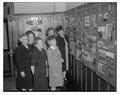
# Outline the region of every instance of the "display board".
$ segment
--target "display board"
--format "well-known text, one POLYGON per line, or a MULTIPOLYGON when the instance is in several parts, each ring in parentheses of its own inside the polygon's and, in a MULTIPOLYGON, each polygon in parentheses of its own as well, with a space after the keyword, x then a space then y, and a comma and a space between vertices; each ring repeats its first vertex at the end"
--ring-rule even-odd
POLYGON ((115 86, 116 78, 116 45, 117 29, 116 31, 117 27, 116 28, 117 24, 117 19, 116 21, 117 15, 117 7, 116 3, 107 3, 103 4, 99 4, 98 15, 98 31, 97 36, 98 34, 97 39, 98 37, 97 42, 97 65, 96 69, 97 67, 96 73, 101 77, 107 81, 109 83, 114 86, 115 86))
POLYGON ((117 4, 113 2, 114 3, 88 3, 73 9, 66 12, 66 22, 67 22, 66 32, 70 39, 69 40, 71 44, 70 46, 71 52, 77 59, 83 59, 84 61, 84 65, 96 72, 96 74, 115 87, 116 83, 116 56, 117 58, 116 50, 116 46, 117 40, 116 42, 117 32, 117 22, 116 18, 117 14, 117 4))
POLYGON ((66 25, 66 31, 69 31, 66 33, 69 37, 69 41, 70 49, 70 53, 75 56, 75 52, 76 48, 75 50, 76 46, 75 48, 76 43, 75 45, 76 39, 76 26, 74 24, 75 22, 75 18, 71 17, 69 18, 68 16, 66 23, 67 27, 66 25))
POLYGON ((96 11, 97 13, 97 7, 96 9, 94 4, 89 4, 91 5, 86 5, 85 8, 86 12, 85 10, 84 19, 84 32, 83 36, 84 34, 83 47, 82 51, 83 53, 83 57, 85 65, 95 71, 96 57, 96 47, 97 33, 97 16, 96 11))

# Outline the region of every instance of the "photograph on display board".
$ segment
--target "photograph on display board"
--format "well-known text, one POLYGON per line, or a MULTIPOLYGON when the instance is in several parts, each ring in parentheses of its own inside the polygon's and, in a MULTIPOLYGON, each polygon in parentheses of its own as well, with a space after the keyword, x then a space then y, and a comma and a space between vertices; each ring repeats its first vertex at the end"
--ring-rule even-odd
MULTIPOLYGON (((76 38, 76 58, 81 58, 82 48, 82 43, 80 39, 78 38, 76 38)), ((80 34, 79 36, 81 36, 80 34)), ((77 36, 77 35, 76 34, 76 36, 77 36)))
POLYGON ((97 36, 97 28, 91 27, 89 27, 89 32, 88 33, 92 35, 97 36))
POLYGON ((86 55, 85 61, 87 61, 93 63, 95 58, 96 58, 95 55, 92 54, 88 52, 86 55))
POLYGON ((89 27, 90 25, 90 16, 85 16, 85 27, 89 27))
POLYGON ((107 39, 109 41, 113 41, 114 34, 115 32, 113 31, 115 31, 113 27, 113 24, 111 22, 110 24, 106 24, 107 39))
POLYGON ((114 53, 109 52, 101 49, 98 49, 98 61, 97 68, 99 69, 97 69, 99 73, 97 73, 101 75, 100 76, 106 80, 108 82, 110 82, 110 84, 115 85, 115 75, 116 77, 115 72, 116 72, 115 67, 114 57, 114 53))
POLYGON ((71 54, 75 56, 76 55, 75 52, 76 52, 75 47, 75 41, 71 40, 69 43, 70 53, 71 54))
POLYGON ((105 63, 107 62, 106 60, 108 59, 105 57, 109 57, 111 61, 112 62, 109 62, 108 61, 109 64, 114 62, 111 60, 114 60, 114 53, 109 52, 101 49, 98 49, 99 56, 99 60, 100 60, 105 63))
POLYGON ((102 39, 106 40, 107 38, 106 27, 104 26, 99 26, 98 29, 98 36, 101 40, 102 39))
POLYGON ((84 50, 88 50, 88 45, 87 32, 86 31, 87 30, 83 31, 82 35, 83 39, 82 45, 83 43, 83 48, 84 50))
POLYGON ((99 40, 97 43, 97 47, 105 49, 112 50, 113 52, 114 48, 114 44, 113 43, 109 43, 104 41, 99 40))
POLYGON ((107 22, 111 19, 112 15, 111 12, 106 12, 108 13, 99 13, 98 16, 98 21, 100 22, 104 22, 102 23, 107 22))
POLYGON ((96 27, 97 27, 96 19, 96 15, 94 14, 90 16, 91 24, 91 26, 96 27))
POLYGON ((89 46, 89 50, 90 52, 95 54, 96 52, 96 36, 88 35, 87 36, 87 37, 89 45, 88 48, 89 46))
POLYGON ((97 26, 96 21, 96 15, 94 13, 93 15, 87 16, 85 16, 85 27, 96 27, 97 26))
POLYGON ((101 75, 99 76, 108 82, 110 82, 110 84, 115 85, 115 70, 112 69, 107 67, 105 64, 98 62, 97 67, 99 68, 97 69, 99 73, 96 74, 101 75))
POLYGON ((91 69, 91 70, 95 71, 96 65, 96 56, 91 53, 87 51, 82 51, 82 58, 84 61, 84 65, 91 69))
POLYGON ((102 63, 103 64, 104 64, 105 71, 108 72, 111 70, 113 71, 111 72, 115 72, 114 67, 115 66, 114 61, 114 54, 110 52, 103 50, 99 49, 98 52, 98 61, 102 63))
POLYGON ((103 65, 105 64, 101 63, 98 63, 98 71, 104 75, 105 75, 105 72, 103 70, 103 65))
POLYGON ((96 52, 96 36, 90 35, 87 34, 89 33, 84 33, 84 37, 83 40, 84 38, 83 42, 84 40, 83 45, 84 49, 90 52, 95 54, 96 52))
POLYGON ((37 29, 43 27, 41 26, 43 22, 42 23, 42 18, 38 16, 39 17, 33 16, 31 17, 25 17, 25 30, 27 31, 28 30, 37 31, 37 29))

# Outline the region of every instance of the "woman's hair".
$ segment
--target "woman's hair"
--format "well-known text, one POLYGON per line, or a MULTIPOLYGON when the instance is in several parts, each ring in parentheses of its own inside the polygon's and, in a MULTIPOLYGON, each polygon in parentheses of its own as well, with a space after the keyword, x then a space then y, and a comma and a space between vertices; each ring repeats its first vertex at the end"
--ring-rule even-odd
POLYGON ((57 26, 55 30, 57 34, 60 30, 64 30, 62 26, 63 25, 58 25, 60 26, 57 26))
POLYGON ((16 44, 21 45, 22 44, 21 39, 22 38, 26 36, 28 36, 24 33, 20 35, 19 36, 18 43, 16 44))
POLYGON ((56 36, 52 35, 48 37, 47 40, 47 41, 51 41, 52 40, 56 38, 54 37, 56 36))
POLYGON ((46 44, 49 49, 50 45, 49 42, 54 39, 56 38, 54 37, 56 36, 52 35, 48 37, 46 41, 46 44))
POLYGON ((35 39, 33 43, 34 47, 38 42, 40 39, 41 41, 43 40, 39 37, 38 37, 36 38, 35 39))
POLYGON ((19 41, 22 37, 28 36, 27 35, 23 33, 23 35, 22 33, 19 37, 19 41))
POLYGON ((50 27, 49 27, 46 32, 46 36, 48 36, 50 31, 53 30, 54 33, 54 28, 50 27))
POLYGON ((39 28, 38 30, 37 28, 37 32, 41 32, 43 31, 39 28))
POLYGON ((21 43, 19 39, 17 43, 18 47, 19 46, 23 43, 22 42, 21 43))
POLYGON ((35 36, 35 34, 30 30, 26 31, 26 33, 27 37, 29 34, 33 34, 34 38, 35 36))

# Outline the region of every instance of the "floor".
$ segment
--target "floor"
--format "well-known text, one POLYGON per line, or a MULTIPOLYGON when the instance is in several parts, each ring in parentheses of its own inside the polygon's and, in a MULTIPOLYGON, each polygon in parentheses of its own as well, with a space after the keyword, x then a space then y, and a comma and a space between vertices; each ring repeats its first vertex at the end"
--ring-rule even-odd
MULTIPOLYGON (((4 77, 3 86, 4 93, 5 92, 11 92, 18 91, 16 88, 15 80, 11 80, 13 79, 10 77, 4 77)), ((71 81, 66 81, 63 87, 64 88, 57 88, 56 92, 57 90, 58 92, 61 91, 59 92, 65 91, 69 92, 70 91, 78 91, 77 86, 71 81)))
POLYGON ((3 82, 3 90, 6 91, 17 91, 15 81, 14 79, 13 81, 11 77, 4 77, 3 82))

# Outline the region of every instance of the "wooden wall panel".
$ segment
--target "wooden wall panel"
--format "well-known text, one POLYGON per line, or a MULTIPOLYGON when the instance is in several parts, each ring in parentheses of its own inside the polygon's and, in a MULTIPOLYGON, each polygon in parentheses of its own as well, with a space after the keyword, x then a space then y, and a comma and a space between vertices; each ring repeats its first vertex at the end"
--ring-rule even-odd
POLYGON ((91 91, 91 71, 88 67, 87 72, 87 91, 91 91))
POLYGON ((95 72, 93 72, 93 91, 98 91, 98 81, 97 76, 95 72))
POLYGON ((63 13, 58 13, 60 14, 56 14, 52 15, 54 14, 40 15, 15 15, 14 18, 15 20, 13 22, 13 36, 12 34, 13 38, 13 47, 16 47, 17 45, 17 41, 20 34, 21 36, 21 34, 26 32, 25 29, 26 31, 25 26, 25 18, 28 17, 37 17, 35 16, 39 17, 38 16, 42 18, 43 23, 42 24, 42 30, 44 33, 44 37, 45 39, 45 34, 48 27, 51 27, 56 28, 58 24, 59 25, 62 25, 64 28, 65 18, 65 17, 63 13))
POLYGON ((85 66, 83 64, 82 73, 82 90, 85 91, 85 66))
POLYGON ((4 72, 6 73, 10 72, 9 73, 11 72, 10 63, 10 58, 8 52, 8 50, 5 50, 3 54, 4 59, 3 60, 4 65, 3 63, 4 72))
POLYGON ((102 78, 101 80, 100 87, 100 91, 107 91, 107 82, 105 82, 102 78))

